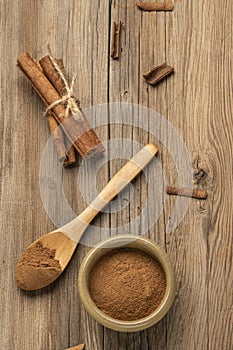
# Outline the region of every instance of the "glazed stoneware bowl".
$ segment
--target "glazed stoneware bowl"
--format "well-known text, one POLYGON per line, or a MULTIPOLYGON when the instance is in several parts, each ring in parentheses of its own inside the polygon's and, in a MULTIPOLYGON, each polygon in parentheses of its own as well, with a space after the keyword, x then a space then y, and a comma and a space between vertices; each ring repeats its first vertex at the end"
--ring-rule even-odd
POLYGON ((153 241, 143 237, 132 235, 124 235, 120 236, 115 236, 101 242, 90 250, 82 262, 79 272, 78 283, 79 294, 82 302, 87 312, 98 322, 102 325, 113 330, 123 332, 135 332, 143 330, 154 325, 162 319, 171 307, 174 300, 176 289, 176 282, 174 270, 171 260, 167 253, 153 241), (162 301, 157 309, 152 313, 146 317, 132 321, 124 321, 115 319, 105 314, 96 306, 91 297, 89 291, 89 278, 91 270, 99 259, 112 249, 120 247, 137 248, 149 254, 159 262, 164 271, 166 279, 166 290, 162 301))

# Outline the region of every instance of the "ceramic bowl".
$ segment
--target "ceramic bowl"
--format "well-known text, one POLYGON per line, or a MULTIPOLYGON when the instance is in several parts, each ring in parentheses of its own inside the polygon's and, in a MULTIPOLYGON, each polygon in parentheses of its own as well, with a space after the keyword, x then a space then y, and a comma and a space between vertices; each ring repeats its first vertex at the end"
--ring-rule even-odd
POLYGON ((176 289, 176 283, 174 269, 169 256, 164 250, 153 241, 143 237, 132 235, 124 235, 120 236, 115 236, 101 242, 89 251, 82 262, 79 272, 78 281, 78 287, 81 300, 87 312, 98 322, 104 326, 113 330, 123 332, 135 332, 143 330, 154 325, 163 318, 170 308, 174 300, 176 289), (109 251, 117 247, 130 247, 140 249, 154 257, 159 262, 165 273, 166 279, 166 289, 164 297, 159 307, 152 313, 146 317, 137 320, 129 321, 124 321, 115 319, 105 314, 96 306, 91 297, 89 291, 89 275, 96 262, 109 251))

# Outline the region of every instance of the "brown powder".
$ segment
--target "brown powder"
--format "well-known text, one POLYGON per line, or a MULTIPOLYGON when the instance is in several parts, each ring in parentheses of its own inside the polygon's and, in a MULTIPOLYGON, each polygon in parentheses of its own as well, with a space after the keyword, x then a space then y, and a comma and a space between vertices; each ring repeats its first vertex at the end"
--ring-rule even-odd
POLYGON ((47 282, 56 278, 62 271, 59 261, 55 259, 56 250, 48 248, 43 246, 41 242, 37 242, 37 243, 28 248, 22 255, 17 265, 16 272, 16 280, 19 287, 23 289, 29 290, 33 290, 39 288, 43 285, 47 285, 47 282))
POLYGON ((51 249, 47 247, 44 247, 41 242, 37 242, 37 243, 28 248, 25 252, 21 257, 19 261, 19 264, 28 264, 35 267, 56 267, 60 268, 60 266, 59 261, 55 259, 55 255, 56 251, 55 249, 51 249))
POLYGON ((132 320, 136 320, 147 316, 156 310, 160 304, 164 296, 166 288, 166 279, 164 271, 158 262, 148 254, 139 249, 129 248, 116 248, 106 254, 99 259, 90 273, 89 288, 90 294, 97 307, 103 312, 116 319, 128 321, 132 320))

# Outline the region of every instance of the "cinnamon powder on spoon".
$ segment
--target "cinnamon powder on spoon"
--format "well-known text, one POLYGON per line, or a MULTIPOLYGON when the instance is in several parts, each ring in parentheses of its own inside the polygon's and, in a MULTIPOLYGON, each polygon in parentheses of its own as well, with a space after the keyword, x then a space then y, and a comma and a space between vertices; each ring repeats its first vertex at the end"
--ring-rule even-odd
POLYGON ((59 261, 55 259, 56 250, 43 246, 42 242, 37 242, 27 249, 21 257, 17 265, 16 272, 16 280, 19 287, 26 290, 32 290, 36 289, 36 281, 38 281, 38 289, 42 284, 47 285, 47 281, 57 277, 62 271, 59 261), (32 285, 30 285, 30 281, 32 281, 32 285))
POLYGON ((116 319, 130 321, 140 319, 149 315, 155 311, 161 303, 166 290, 166 279, 165 274, 160 264, 151 256, 140 249, 130 248, 115 248, 101 257, 97 262, 90 273, 89 286, 90 295, 97 307, 106 314, 116 319))

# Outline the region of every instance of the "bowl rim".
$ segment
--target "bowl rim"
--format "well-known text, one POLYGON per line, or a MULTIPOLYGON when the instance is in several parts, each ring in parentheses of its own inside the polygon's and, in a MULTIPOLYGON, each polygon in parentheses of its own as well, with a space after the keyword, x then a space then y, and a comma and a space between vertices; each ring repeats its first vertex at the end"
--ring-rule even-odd
POLYGON ((173 303, 176 291, 176 281, 174 268, 169 256, 160 246, 150 239, 140 236, 130 234, 126 235, 117 235, 106 239, 100 242, 87 253, 82 262, 79 270, 78 279, 78 288, 80 297, 86 311, 99 323, 106 327, 116 331, 127 332, 134 332, 143 330, 150 327, 160 321, 168 311, 173 303), (133 248, 136 244, 136 248, 140 249, 148 253, 156 259, 161 265, 165 273, 166 279, 166 290, 161 303, 157 309, 149 315, 143 318, 131 321, 118 320, 111 317, 102 312, 95 304, 90 295, 88 285, 89 277, 89 273, 97 260, 103 255, 112 249, 125 246, 133 248))

